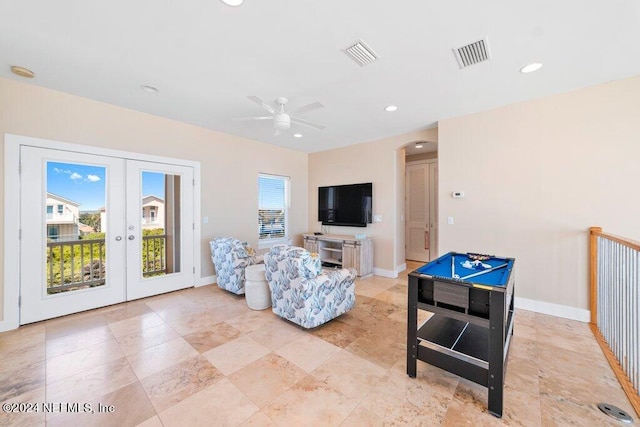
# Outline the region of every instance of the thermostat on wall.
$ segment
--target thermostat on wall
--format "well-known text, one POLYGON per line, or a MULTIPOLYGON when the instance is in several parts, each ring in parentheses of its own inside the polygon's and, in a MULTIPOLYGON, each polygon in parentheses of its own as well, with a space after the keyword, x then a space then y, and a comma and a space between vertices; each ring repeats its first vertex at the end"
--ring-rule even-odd
POLYGON ((459 192, 453 192, 452 195, 453 198, 464 198, 464 192, 457 191, 459 192))

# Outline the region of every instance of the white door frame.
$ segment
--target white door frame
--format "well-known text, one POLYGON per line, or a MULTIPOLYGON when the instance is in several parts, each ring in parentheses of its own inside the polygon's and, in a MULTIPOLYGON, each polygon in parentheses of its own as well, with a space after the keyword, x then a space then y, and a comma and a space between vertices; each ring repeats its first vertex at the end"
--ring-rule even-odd
POLYGON ((92 146, 88 146, 38 138, 9 134, 4 134, 4 141, 4 243, 4 278, 3 301, 3 318, 0 322, 0 332, 19 328, 20 267, 19 251, 14 250, 20 243, 20 214, 16 211, 20 204, 20 146, 28 146, 116 157, 127 159, 181 165, 192 167, 194 172, 194 262, 195 272, 192 283, 196 286, 201 285, 202 270, 201 261, 201 230, 200 221, 201 203, 200 199, 201 191, 200 177, 201 173, 200 162, 139 153, 135 153, 92 146))

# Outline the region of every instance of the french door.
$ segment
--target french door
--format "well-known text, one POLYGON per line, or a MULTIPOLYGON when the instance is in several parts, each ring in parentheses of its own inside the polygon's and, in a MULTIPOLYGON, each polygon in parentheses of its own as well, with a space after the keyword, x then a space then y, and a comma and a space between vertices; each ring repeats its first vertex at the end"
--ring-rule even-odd
POLYGON ((193 169, 185 166, 129 160, 122 158, 26 146, 20 146, 21 173, 20 202, 21 243, 20 248, 20 323, 24 324, 192 286, 193 282, 193 169))

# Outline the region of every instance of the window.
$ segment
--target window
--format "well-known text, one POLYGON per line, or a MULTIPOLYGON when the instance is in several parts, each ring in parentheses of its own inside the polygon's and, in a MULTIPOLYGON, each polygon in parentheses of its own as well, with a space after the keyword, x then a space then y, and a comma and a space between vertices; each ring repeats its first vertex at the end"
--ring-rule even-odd
POLYGON ((58 206, 57 204, 57 211, 59 215, 63 214, 64 209, 63 205, 59 204, 58 206))
POLYGON ((258 176, 259 192, 259 202, 258 219, 259 241, 264 242, 287 238, 288 232, 289 181, 289 177, 261 174, 258 176))
POLYGON ((59 231, 58 226, 50 226, 52 225, 48 226, 48 238, 53 241, 57 240, 58 238, 59 231))

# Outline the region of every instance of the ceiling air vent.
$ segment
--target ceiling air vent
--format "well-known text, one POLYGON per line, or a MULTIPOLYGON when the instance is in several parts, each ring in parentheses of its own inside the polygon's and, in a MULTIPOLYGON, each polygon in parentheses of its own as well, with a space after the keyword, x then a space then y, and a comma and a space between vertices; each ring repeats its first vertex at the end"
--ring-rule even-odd
POLYGON ((453 50, 459 65, 461 69, 480 62, 486 61, 490 59, 490 53, 488 40, 485 36, 485 38, 458 48, 454 48, 453 50))
POLYGON ((343 52, 355 62, 361 66, 367 65, 379 59, 379 57, 363 40, 358 40, 353 43, 347 47, 343 49, 343 52))

